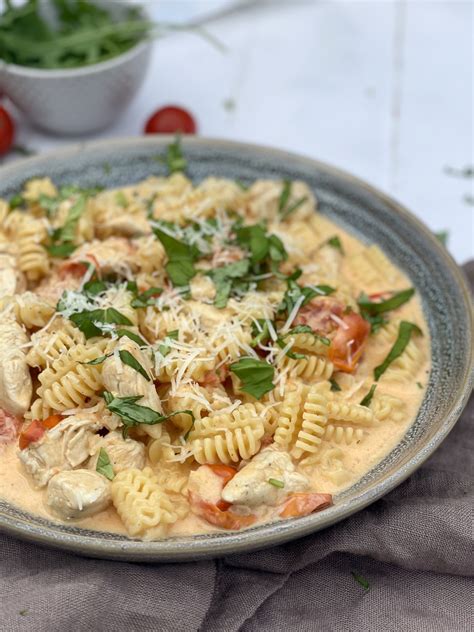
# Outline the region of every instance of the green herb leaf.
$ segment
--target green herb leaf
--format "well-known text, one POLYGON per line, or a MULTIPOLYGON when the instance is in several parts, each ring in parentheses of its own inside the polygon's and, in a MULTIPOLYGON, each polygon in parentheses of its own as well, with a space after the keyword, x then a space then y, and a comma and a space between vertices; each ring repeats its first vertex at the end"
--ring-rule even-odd
POLYGON ((341 387, 339 385, 334 378, 331 378, 329 381, 331 385, 331 391, 336 392, 342 391, 341 387))
POLYGON ((449 236, 449 231, 445 230, 434 233, 434 234, 436 238, 443 246, 447 247, 449 236))
POLYGON ((54 230, 53 237, 54 242, 74 242, 76 226, 84 211, 86 206, 86 196, 81 195, 69 210, 65 223, 61 228, 54 230))
POLYGON ((241 279, 247 274, 250 265, 249 260, 245 259, 241 260, 209 271, 205 273, 212 279, 216 289, 216 296, 213 304, 218 308, 221 309, 225 307, 229 298, 235 281, 241 279))
POLYGON ((184 172, 187 167, 187 162, 182 152, 181 139, 179 135, 177 135, 175 141, 167 147, 166 162, 167 167, 169 175, 178 172, 184 172))
POLYGON ((377 385, 373 384, 370 390, 360 403, 361 406, 369 407, 373 398, 377 385))
POLYGON ((236 179, 235 182, 239 188, 241 188, 244 192, 248 190, 250 187, 250 185, 245 184, 245 183, 238 179, 236 179))
POLYGON ((20 194, 16 194, 10 198, 9 203, 10 210, 14 210, 21 207, 25 204, 25 200, 24 199, 20 194))
POLYGON ((190 246, 169 235, 158 228, 154 228, 154 232, 162 244, 168 257, 168 262, 165 268, 174 286, 180 287, 188 285, 197 272, 195 268, 194 263, 201 254, 195 246, 190 246))
POLYGON ((120 338, 124 336, 127 337, 131 340, 138 344, 140 347, 144 347, 149 346, 147 342, 141 337, 133 332, 130 331, 125 329, 117 329, 115 332, 119 339, 120 338))
POLYGON ((284 488, 284 486, 285 486, 283 481, 273 478, 269 478, 267 482, 275 487, 280 488, 284 488))
POLYGON ((266 393, 270 391, 274 388, 273 381, 275 368, 263 360, 259 360, 249 357, 245 357, 230 365, 229 369, 241 380, 241 390, 259 399, 266 393))
POLYGON ((321 285, 309 287, 305 287, 301 286, 291 279, 288 279, 288 288, 285 294, 282 302, 278 307, 278 313, 286 312, 290 314, 294 307, 300 300, 303 297, 300 307, 304 306, 314 298, 320 296, 327 296, 335 292, 335 289, 326 285, 321 285))
POLYGON ((370 586, 369 582, 362 576, 351 570, 351 574, 356 582, 358 583, 367 591, 369 590, 370 586))
POLYGON ((393 361, 397 359, 404 351, 410 341, 412 334, 416 333, 422 336, 422 332, 416 324, 406 321, 402 321, 399 326, 398 337, 389 353, 382 364, 381 364, 374 369, 374 376, 376 381, 378 381, 382 375, 393 361))
POLYGON ((258 319, 252 323, 252 339, 250 343, 250 347, 255 347, 261 344, 263 345, 267 343, 271 337, 269 331, 269 323, 267 319, 258 319))
POLYGON ((109 456, 107 452, 104 448, 100 448, 99 454, 96 466, 96 471, 104 476, 109 480, 113 480, 114 476, 115 476, 114 472, 109 456))
POLYGON ((136 296, 137 297, 131 301, 131 306, 136 309, 140 308, 144 308, 155 305, 156 301, 154 300, 163 292, 162 288, 153 287, 140 294, 136 296))
POLYGON ((415 293, 415 288, 411 288, 393 294, 389 299, 376 302, 371 301, 364 293, 358 300, 358 304, 362 312, 364 312, 373 315, 381 314, 395 309, 409 301, 415 293))
POLYGON ((291 214, 295 211, 308 199, 304 196, 293 203, 289 205, 289 201, 291 196, 292 188, 292 182, 289 180, 284 180, 282 189, 281 194, 279 200, 278 209, 281 221, 285 219, 291 214))
POLYGON ((61 197, 52 197, 41 193, 39 196, 38 202, 42 209, 46 211, 47 216, 50 217, 55 214, 61 201, 61 197))
POLYGON ((101 364, 108 358, 113 354, 106 354, 108 355, 103 355, 96 358, 90 361, 86 362, 80 362, 80 364, 91 365, 93 366, 101 364))
POLYGON ((67 258, 75 251, 77 247, 75 244, 68 242, 63 243, 56 245, 51 245, 46 247, 47 252, 53 257, 58 258, 67 258))
POLYGON ((307 333, 311 335, 316 339, 326 346, 330 346, 331 342, 328 338, 321 335, 316 332, 308 325, 297 325, 297 326, 290 328, 287 333, 286 333, 281 337, 284 339, 291 335, 303 334, 307 333))
POLYGON ((168 332, 164 342, 158 346, 158 350, 160 354, 164 357, 166 357, 169 353, 171 349, 169 345, 166 341, 169 340, 177 340, 179 336, 179 330, 175 330, 168 332))
POLYGON ((339 250, 342 254, 344 254, 344 250, 340 238, 336 235, 327 240, 327 244, 335 249, 339 250))
POLYGON ((119 353, 120 358, 124 364, 130 367, 136 371, 141 375, 148 381, 152 380, 151 379, 147 372, 144 368, 129 351, 125 350, 120 350, 119 353))
MULTIPOLYGON (((305 354, 294 352, 292 352, 290 348, 285 353, 286 356, 292 359, 301 360, 299 359, 304 359, 307 357, 305 354)), ((279 337, 278 336, 276 343, 282 350, 283 349, 287 346, 283 338, 279 337)))
POLYGON ((416 383, 418 388, 421 389, 423 389, 424 388, 422 384, 419 382, 416 383))
MULTIPOLYGON (((130 320, 114 308, 106 308, 108 309, 86 310, 72 315, 68 318, 83 332, 87 339, 97 336, 103 336, 101 329, 93 323, 116 324, 127 325, 132 326, 133 324, 130 320)), ((61 303, 58 303, 58 311, 61 311, 60 307, 61 303)))
POLYGON ((107 284, 102 281, 95 279, 83 284, 83 291, 91 296, 95 296, 104 292, 107 288, 107 284))

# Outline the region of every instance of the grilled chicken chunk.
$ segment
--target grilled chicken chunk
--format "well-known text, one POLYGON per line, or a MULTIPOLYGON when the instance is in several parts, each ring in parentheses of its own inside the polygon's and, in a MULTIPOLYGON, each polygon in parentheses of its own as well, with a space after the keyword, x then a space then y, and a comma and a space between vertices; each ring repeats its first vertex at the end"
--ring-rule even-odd
POLYGON ((144 469, 146 460, 145 455, 145 445, 141 442, 129 438, 123 439, 121 432, 113 431, 104 437, 94 436, 91 448, 92 456, 87 466, 95 471, 101 447, 106 451, 111 463, 114 473, 131 468, 144 469))
POLYGON ((26 281, 24 276, 20 270, 16 267, 16 260, 14 256, 10 254, 1 251, 1 246, 0 248, 0 298, 7 296, 12 296, 16 294, 21 293, 26 290, 26 281))
POLYGON ((28 342, 28 336, 20 325, 15 320, 3 320, 0 324, 0 407, 13 415, 23 416, 25 412, 29 409, 32 395, 32 382, 24 351, 21 347, 28 342))
POLYGON ((47 492, 47 503, 53 512, 63 519, 76 519, 86 517, 97 513, 105 509, 111 502, 110 482, 104 477, 96 472, 84 469, 60 472, 53 476, 49 482, 47 492))

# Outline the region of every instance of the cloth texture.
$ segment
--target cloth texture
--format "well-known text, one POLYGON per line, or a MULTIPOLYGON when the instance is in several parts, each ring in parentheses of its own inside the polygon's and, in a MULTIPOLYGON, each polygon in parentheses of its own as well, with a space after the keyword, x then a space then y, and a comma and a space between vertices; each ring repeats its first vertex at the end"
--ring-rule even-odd
MULTIPOLYGON (((38 547, 0 534, 0 631, 5 632, 148 632, 267 632, 346 631, 355 632, 424 631, 461 632, 474 630, 474 548, 473 544, 474 502, 474 401, 473 397, 447 440, 422 467, 394 491, 362 511, 331 528, 281 546, 254 553, 229 556, 223 559, 184 564, 138 564, 87 559, 38 547), (352 572, 369 582, 368 590, 355 579, 352 572)), ((474 261, 464 267, 473 284, 474 280, 474 261)))

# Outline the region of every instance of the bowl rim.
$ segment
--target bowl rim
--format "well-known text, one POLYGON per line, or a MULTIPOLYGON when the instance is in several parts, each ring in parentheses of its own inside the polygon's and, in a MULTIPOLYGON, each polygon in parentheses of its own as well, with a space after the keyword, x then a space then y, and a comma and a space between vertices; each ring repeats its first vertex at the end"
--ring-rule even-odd
MULTIPOLYGON (((0 58, 0 74, 2 71, 19 78, 40 79, 55 79, 74 78, 93 75, 113 69, 126 63, 147 50, 151 48, 154 42, 149 36, 139 40, 139 41, 126 51, 107 60, 89 65, 66 69, 56 68, 49 69, 45 68, 38 68, 9 63, 0 58)), ((144 19, 149 19, 149 15, 145 7, 141 7, 141 12, 144 19)), ((137 6, 128 1, 122 2, 123 6, 132 8, 137 6)))
MULTIPOLYGON (((474 382, 474 351, 472 344, 467 350, 465 372, 441 424, 428 441, 395 471, 383 478, 377 483, 353 497, 322 512, 302 518, 264 525, 244 531, 195 536, 187 540, 177 538, 147 542, 128 539, 115 534, 90 533, 86 536, 61 530, 53 521, 46 521, 46 526, 28 523, 28 514, 23 517, 15 518, 0 511, 0 530, 21 539, 87 556, 147 562, 184 561, 216 557, 274 546, 312 533, 337 523, 371 504, 398 486, 430 457, 453 428, 469 398, 474 382)), ((321 172, 336 176, 363 189, 389 206, 391 210, 416 227, 430 242, 452 274, 463 297, 469 334, 472 340, 474 325, 474 312, 470 291, 462 271, 449 253, 424 223, 393 198, 361 179, 336 167, 304 155, 256 144, 203 137, 183 136, 183 146, 213 147, 235 151, 245 150, 264 157, 269 155, 311 167, 321 172)), ((161 149, 176 137, 171 135, 147 136, 96 141, 73 145, 33 157, 23 159, 0 168, 0 177, 4 178, 18 174, 26 166, 43 165, 51 158, 62 160, 86 151, 137 149, 141 147, 161 149)))

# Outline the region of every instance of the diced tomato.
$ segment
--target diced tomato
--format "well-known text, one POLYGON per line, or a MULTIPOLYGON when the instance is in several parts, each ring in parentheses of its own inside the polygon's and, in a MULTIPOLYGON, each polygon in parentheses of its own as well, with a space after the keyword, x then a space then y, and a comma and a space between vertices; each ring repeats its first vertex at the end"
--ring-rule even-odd
POLYGON ((223 487, 234 477, 237 472, 236 468, 222 464, 208 464, 206 467, 210 468, 216 475, 223 479, 223 487))
POLYGON ((26 429, 22 430, 19 437, 19 446, 22 451, 24 449, 32 443, 38 441, 44 434, 48 430, 53 428, 62 421, 63 417, 59 413, 48 417, 44 420, 33 420, 26 429))
POLYGON ((225 381, 229 374, 229 370, 226 364, 217 369, 206 372, 203 377, 199 382, 201 384, 207 386, 219 386, 225 381))
POLYGON ((4 410, 0 408, 0 443, 8 443, 12 441, 17 435, 21 420, 13 415, 4 410))
POLYGON ((350 373, 354 371, 363 352, 370 332, 370 324, 358 314, 354 312, 342 315, 342 320, 344 324, 340 326, 331 342, 328 355, 337 370, 350 373))
POLYGON ((194 512, 211 524, 220 528, 228 530, 239 530, 243 528, 248 527, 255 523, 257 517, 254 515, 239 515, 227 508, 222 510, 216 505, 204 500, 196 493, 189 491, 189 499, 194 512))
POLYGON ((90 263, 94 266, 96 271, 98 272, 100 268, 99 263, 96 257, 92 254, 88 254, 84 256, 85 261, 66 261, 59 266, 58 272, 61 279, 63 279, 66 277, 71 276, 75 278, 82 278, 87 272, 89 268, 88 264, 88 260, 90 260, 90 263))
POLYGON ((315 331, 322 334, 329 334, 337 328, 339 324, 331 317, 335 315, 338 319, 342 317, 344 310, 343 304, 331 298, 316 298, 300 309, 293 323, 294 326, 299 325, 308 325, 315 331))
POLYGON ((288 498, 283 505, 282 509, 279 514, 283 518, 290 518, 306 516, 315 511, 324 509, 332 505, 332 494, 316 493, 293 493, 288 498))
POLYGON ((19 437, 19 444, 20 450, 27 448, 30 444, 36 442, 42 437, 46 430, 41 421, 36 419, 31 422, 26 429, 22 430, 19 437))

